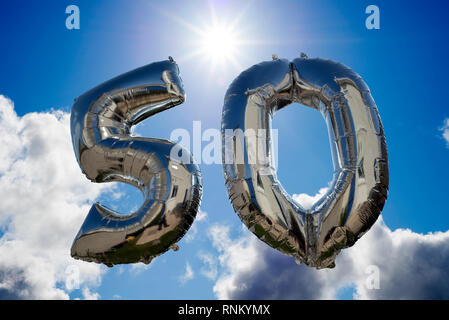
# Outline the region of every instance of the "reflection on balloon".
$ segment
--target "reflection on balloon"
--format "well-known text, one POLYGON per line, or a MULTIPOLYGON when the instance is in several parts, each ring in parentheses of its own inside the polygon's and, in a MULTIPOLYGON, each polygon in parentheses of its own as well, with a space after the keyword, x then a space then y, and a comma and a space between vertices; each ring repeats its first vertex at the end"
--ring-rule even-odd
POLYGON ((259 63, 241 73, 230 86, 225 96, 222 119, 223 167, 228 194, 234 208, 245 225, 264 242, 303 263, 318 268, 335 267, 335 258, 342 248, 352 246, 374 223, 382 210, 387 197, 389 180, 387 151, 384 133, 376 105, 366 84, 357 73, 340 63, 317 58, 310 59, 303 53, 300 58, 290 61, 273 56, 273 61, 259 63), (328 191, 308 211, 292 199, 277 179, 272 150, 271 121, 276 111, 294 102, 319 110, 327 123, 333 160, 334 174, 328 191))
MULTIPOLYGON (((200 169, 192 160, 185 164, 170 158, 170 152, 175 143, 165 140, 152 138, 130 137, 132 126, 159 112, 169 109, 184 102, 185 96, 177 64, 171 59, 153 63, 116 77, 90 90, 75 100, 71 115, 71 129, 73 146, 77 160, 83 172, 91 181, 100 183, 115 181, 127 183, 140 189, 144 197, 144 202, 138 210, 128 215, 123 215, 98 203, 93 205, 75 239, 70 252, 74 258, 110 265, 140 262, 148 263, 155 257, 171 249, 177 249, 177 243, 190 227, 200 206, 202 191, 202 181, 200 169)), ((184 148, 182 152, 192 158, 184 148)))

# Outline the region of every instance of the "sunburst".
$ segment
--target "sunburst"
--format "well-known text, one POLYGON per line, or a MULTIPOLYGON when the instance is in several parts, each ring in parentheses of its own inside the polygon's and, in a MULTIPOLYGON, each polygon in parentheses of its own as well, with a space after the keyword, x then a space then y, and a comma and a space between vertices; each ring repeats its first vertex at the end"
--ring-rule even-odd
POLYGON ((237 70, 241 70, 241 65, 239 62, 244 58, 245 46, 257 43, 256 41, 245 38, 244 35, 246 28, 240 24, 247 10, 253 2, 249 1, 246 6, 240 9, 238 14, 231 19, 227 19, 221 14, 218 19, 212 0, 210 3, 210 15, 207 19, 203 19, 200 23, 188 22, 177 16, 163 12, 167 16, 180 25, 186 28, 190 31, 192 36, 187 39, 186 44, 192 49, 188 53, 180 57, 177 57, 177 61, 184 61, 199 57, 204 61, 210 62, 206 65, 212 75, 217 68, 224 72, 229 69, 230 65, 237 70), (208 19, 208 24, 203 21, 208 19))
POLYGON ((205 28, 200 32, 199 36, 198 47, 199 47, 198 54, 201 55, 211 62, 213 68, 219 65, 225 66, 231 63, 237 67, 240 67, 238 63, 238 52, 241 52, 242 41, 239 37, 239 34, 229 25, 216 23, 205 28))

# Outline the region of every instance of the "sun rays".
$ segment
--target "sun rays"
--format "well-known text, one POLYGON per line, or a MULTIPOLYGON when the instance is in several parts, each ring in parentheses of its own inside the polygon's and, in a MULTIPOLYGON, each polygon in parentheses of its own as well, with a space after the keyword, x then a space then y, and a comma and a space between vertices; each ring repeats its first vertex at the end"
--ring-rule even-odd
POLYGON ((180 26, 187 29, 192 36, 185 37, 186 53, 175 59, 180 62, 189 61, 195 59, 201 59, 206 65, 211 75, 217 72, 224 72, 228 71, 230 67, 236 70, 241 70, 242 66, 240 62, 245 56, 245 51, 249 45, 256 43, 248 38, 247 26, 242 25, 243 19, 247 10, 251 5, 251 1, 239 10, 239 14, 230 19, 224 14, 217 15, 213 2, 209 0, 209 14, 197 21, 188 21, 167 12, 161 12, 180 26))

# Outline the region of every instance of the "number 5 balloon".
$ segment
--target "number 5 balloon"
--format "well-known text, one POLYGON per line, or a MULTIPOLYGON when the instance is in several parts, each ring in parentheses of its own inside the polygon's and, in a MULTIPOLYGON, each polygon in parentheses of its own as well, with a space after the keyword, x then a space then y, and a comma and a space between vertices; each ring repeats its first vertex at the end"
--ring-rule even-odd
MULTIPOLYGON (((223 167, 228 193, 235 211, 250 230, 264 242, 299 261, 318 268, 333 267, 336 256, 342 248, 352 246, 375 222, 386 201, 388 186, 388 161, 384 132, 376 106, 367 86, 358 74, 340 63, 321 59, 309 59, 305 55, 290 62, 274 57, 273 61, 260 63, 241 73, 233 82, 226 93, 222 116, 223 167), (276 175, 276 171, 272 158, 271 121, 275 112, 293 102, 297 102, 320 111, 327 123, 333 159, 334 175, 327 193, 308 210, 292 199, 283 188, 276 175), (240 140, 235 130, 244 132, 240 140)), ((302 170, 296 166, 295 171, 302 170)))
MULTIPOLYGON (((115 264, 143 262, 148 263, 155 257, 172 248, 177 249, 176 242, 180 240, 192 223, 200 206, 202 190, 201 170, 191 160, 188 164, 180 163, 170 158, 170 150, 175 144, 170 141, 152 138, 130 137, 130 131, 132 126, 159 112, 169 109, 184 102, 185 96, 177 64, 171 59, 150 64, 114 78, 90 90, 77 99, 72 107, 71 120, 72 141, 76 157, 83 172, 91 181, 98 183, 116 181, 127 183, 140 189, 144 197, 144 202, 137 211, 125 216, 118 213, 98 203, 93 205, 72 245, 71 254, 74 258, 101 263, 111 266, 115 264)), ((183 149, 183 154, 187 154, 192 159, 187 150, 183 149)))

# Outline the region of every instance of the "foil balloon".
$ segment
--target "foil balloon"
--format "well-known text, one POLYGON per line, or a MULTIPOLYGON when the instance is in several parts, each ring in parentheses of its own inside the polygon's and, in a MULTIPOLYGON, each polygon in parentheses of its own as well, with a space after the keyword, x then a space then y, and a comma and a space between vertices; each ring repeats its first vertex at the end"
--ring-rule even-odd
MULTIPOLYGON (((241 73, 229 87, 225 97, 222 118, 223 170, 229 197, 235 210, 244 224, 259 238, 269 245, 305 264, 318 268, 334 267, 336 257, 342 248, 351 246, 373 225, 383 208, 387 195, 389 181, 387 151, 384 132, 376 105, 366 84, 357 73, 340 63, 317 58, 310 59, 303 53, 300 58, 290 61, 273 56, 273 61, 262 62, 241 73), (316 109, 322 114, 327 125, 333 161, 334 173, 327 192, 307 211, 285 191, 277 177, 273 154, 273 144, 271 132, 271 122, 275 112, 295 102, 316 109)), ((298 172, 303 169, 298 167, 290 173, 298 172)))
MULTIPOLYGON (((185 96, 177 64, 171 59, 153 63, 116 77, 90 90, 75 100, 71 115, 71 130, 73 146, 77 160, 84 174, 93 182, 99 183, 116 181, 127 183, 140 189, 144 198, 143 204, 137 211, 124 215, 98 203, 92 206, 72 245, 71 254, 74 258, 109 265, 140 262, 148 263, 155 257, 171 249, 177 249, 176 242, 180 240, 194 220, 200 205, 202 192, 201 172, 198 166, 191 161, 187 165, 170 158, 170 150, 176 144, 166 140, 152 138, 134 137, 130 135, 132 126, 159 112, 169 109, 184 102, 185 96)), ((192 158, 185 148, 182 152, 192 158)))

